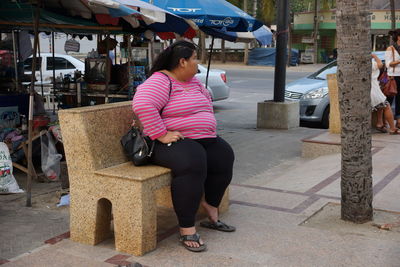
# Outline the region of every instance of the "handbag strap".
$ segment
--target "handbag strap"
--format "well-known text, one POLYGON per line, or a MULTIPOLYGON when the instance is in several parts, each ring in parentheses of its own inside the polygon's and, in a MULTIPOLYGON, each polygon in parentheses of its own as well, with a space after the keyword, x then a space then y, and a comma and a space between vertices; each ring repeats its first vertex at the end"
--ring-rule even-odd
MULTIPOLYGON (((170 99, 172 88, 172 81, 170 77, 165 73, 160 71, 160 73, 161 73, 167 77, 170 83, 169 90, 169 96, 168 96, 170 99)), ((160 114, 162 114, 163 110, 164 110, 165 106, 160 110, 160 114)))
POLYGON ((172 82, 170 77, 168 77, 170 76, 165 73, 160 71, 160 73, 161 73, 167 77, 170 83, 169 97, 171 95, 172 87, 172 82))

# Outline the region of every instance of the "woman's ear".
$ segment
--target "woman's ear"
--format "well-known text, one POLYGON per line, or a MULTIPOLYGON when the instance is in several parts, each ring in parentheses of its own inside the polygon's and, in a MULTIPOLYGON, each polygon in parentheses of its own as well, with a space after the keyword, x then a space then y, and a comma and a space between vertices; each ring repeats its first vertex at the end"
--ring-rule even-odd
POLYGON ((179 66, 181 67, 185 67, 186 66, 186 62, 185 58, 181 58, 179 61, 179 66))

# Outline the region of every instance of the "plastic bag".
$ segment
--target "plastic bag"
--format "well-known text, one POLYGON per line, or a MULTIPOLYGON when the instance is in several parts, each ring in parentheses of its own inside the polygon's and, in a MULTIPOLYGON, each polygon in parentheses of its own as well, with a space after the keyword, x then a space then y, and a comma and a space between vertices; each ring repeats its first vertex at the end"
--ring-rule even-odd
POLYGON ((9 150, 6 144, 2 142, 0 142, 0 194, 16 193, 20 193, 24 192, 24 191, 20 189, 13 175, 13 169, 11 157, 9 151, 9 150))
POLYGON ((58 181, 60 176, 60 162, 62 155, 57 152, 53 138, 49 132, 46 132, 46 134, 41 135, 41 167, 43 172, 49 181, 58 181))

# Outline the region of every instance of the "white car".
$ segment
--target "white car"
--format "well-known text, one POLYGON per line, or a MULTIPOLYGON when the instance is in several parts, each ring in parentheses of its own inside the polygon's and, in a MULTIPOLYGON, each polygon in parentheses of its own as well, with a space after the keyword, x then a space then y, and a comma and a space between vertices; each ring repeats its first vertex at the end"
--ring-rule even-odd
MULTIPOLYGON (((226 72, 222 70, 214 69, 210 69, 207 88, 212 96, 212 100, 215 101, 226 99, 228 98, 230 93, 230 89, 228 85, 227 86, 226 72)), ((198 74, 196 74, 196 76, 204 85, 206 82, 207 68, 201 65, 198 65, 198 74)))
MULTIPOLYGON (((227 84, 226 73, 225 71, 216 69, 210 69, 207 89, 209 90, 213 101, 223 100, 228 98, 230 93, 230 89, 227 84)), ((69 55, 59 54, 55 54, 55 74, 57 78, 61 75, 69 74, 72 76, 75 71, 78 70, 84 73, 85 69, 85 63, 69 55)), ((34 84, 41 85, 40 68, 41 66, 43 84, 47 84, 50 85, 53 74, 52 53, 41 53, 40 59, 38 59, 36 67, 35 75, 37 82, 34 84)), ((204 85, 206 82, 207 68, 201 65, 198 65, 198 74, 195 74, 204 85)), ((24 74, 31 74, 32 64, 32 56, 24 61, 24 74)))
MULTIPOLYGON (((69 55, 59 54, 55 54, 54 60, 55 62, 55 76, 58 77, 62 74, 62 76, 69 74, 72 76, 76 70, 80 70, 83 74, 85 70, 85 63, 69 55)), ((40 69, 41 67, 42 73, 42 79, 43 83, 50 83, 53 76, 53 62, 52 53, 41 53, 41 57, 37 59, 35 75, 38 84, 41 80, 40 69)), ((28 75, 32 73, 32 56, 24 61, 24 74, 28 74, 28 75)))

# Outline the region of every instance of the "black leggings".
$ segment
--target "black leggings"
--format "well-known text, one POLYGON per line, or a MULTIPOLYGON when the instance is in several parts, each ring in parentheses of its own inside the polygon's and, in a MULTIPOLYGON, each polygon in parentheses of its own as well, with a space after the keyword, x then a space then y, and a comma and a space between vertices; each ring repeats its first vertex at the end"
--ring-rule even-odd
POLYGON ((211 206, 218 207, 227 188, 232 178, 234 155, 233 151, 229 144, 220 137, 215 138, 195 139, 186 139, 173 143, 169 146, 158 141, 156 141, 152 158, 152 162, 157 165, 163 166, 171 169, 173 178, 171 185, 171 191, 173 204, 179 223, 180 227, 193 227, 195 223, 195 216, 198 209, 203 193, 206 201, 211 206))
MULTIPOLYGON (((395 111, 394 118, 397 119, 395 120, 400 119, 400 76, 394 76, 397 86, 398 94, 395 96, 391 97, 387 97, 387 99, 392 106, 393 101, 394 99, 395 103, 395 111)), ((398 127, 400 126, 398 125, 397 125, 398 127)))

